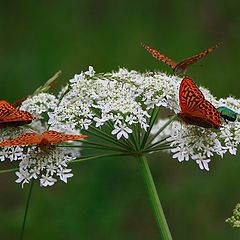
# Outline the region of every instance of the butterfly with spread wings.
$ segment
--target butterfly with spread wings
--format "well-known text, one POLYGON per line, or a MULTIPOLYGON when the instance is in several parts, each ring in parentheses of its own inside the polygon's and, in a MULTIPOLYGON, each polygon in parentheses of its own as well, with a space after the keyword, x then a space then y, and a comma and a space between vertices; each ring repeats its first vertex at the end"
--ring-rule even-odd
POLYGON ((84 135, 78 135, 66 134, 51 130, 47 130, 49 131, 46 131, 41 134, 33 133, 29 133, 23 134, 16 138, 0 142, 0 146, 20 146, 37 145, 42 149, 46 149, 50 147, 54 144, 69 141, 85 138, 88 136, 84 135))
POLYGON ((180 74, 180 75, 185 73, 188 67, 202 58, 213 51, 213 50, 217 48, 223 44, 221 41, 220 43, 218 43, 204 51, 196 55, 185 59, 177 63, 173 61, 173 60, 162 54, 156 50, 147 45, 142 43, 142 45, 148 52, 152 54, 152 56, 161 61, 165 63, 170 66, 173 70, 175 74, 180 74))

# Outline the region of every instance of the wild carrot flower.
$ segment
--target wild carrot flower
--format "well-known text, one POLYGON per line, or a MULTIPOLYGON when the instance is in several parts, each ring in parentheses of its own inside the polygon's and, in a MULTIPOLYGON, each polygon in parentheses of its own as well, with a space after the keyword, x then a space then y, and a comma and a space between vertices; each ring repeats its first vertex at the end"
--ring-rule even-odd
MULTIPOLYGON (((57 96, 41 92, 32 96, 23 102, 21 108, 33 114, 38 119, 28 126, 33 130, 39 132, 47 128, 58 131, 75 134, 82 132, 97 137, 101 141, 95 142, 89 138, 81 147, 88 149, 95 148, 113 153, 135 154, 146 154, 162 150, 172 152, 172 157, 181 162, 192 160, 196 162, 201 169, 209 170, 209 164, 213 155, 218 155, 223 157, 225 153, 236 154, 238 145, 240 141, 240 126, 239 121, 223 123, 219 130, 202 128, 197 126, 188 125, 178 120, 175 115, 171 118, 161 118, 161 109, 168 109, 170 115, 180 112, 179 101, 179 87, 182 79, 178 77, 156 72, 141 73, 121 68, 117 72, 107 73, 96 73, 90 66, 88 71, 75 75, 60 92, 57 96)), ((27 183, 31 177, 25 170, 34 167, 34 177, 42 178, 35 173, 36 166, 30 162, 31 154, 37 160, 36 151, 26 153, 20 146, 10 148, 1 148, 0 161, 7 159, 21 161, 25 163, 20 165, 17 181, 27 183), (24 169, 20 166, 27 166, 27 161, 30 165, 24 169), (20 177, 21 172, 26 178, 20 177)), ((70 160, 69 156, 80 157, 80 143, 74 143, 74 147, 54 151, 48 155, 44 154, 40 156, 41 159, 46 158, 43 162, 49 162, 51 167, 58 153, 64 159, 70 160)), ((232 97, 217 100, 208 90, 200 87, 206 98, 216 107, 224 105, 239 113, 240 101, 232 97)), ((43 175, 46 181, 40 181, 42 186, 54 185, 55 180, 47 181, 45 176, 52 177, 57 171, 49 173, 48 169, 49 165, 47 163, 44 168, 41 164, 41 169, 45 168, 47 173, 43 175)), ((65 171, 60 163, 58 171, 65 171)), ((27 128, 21 128, 25 133, 27 128)), ((42 174, 40 170, 36 172, 42 174)))

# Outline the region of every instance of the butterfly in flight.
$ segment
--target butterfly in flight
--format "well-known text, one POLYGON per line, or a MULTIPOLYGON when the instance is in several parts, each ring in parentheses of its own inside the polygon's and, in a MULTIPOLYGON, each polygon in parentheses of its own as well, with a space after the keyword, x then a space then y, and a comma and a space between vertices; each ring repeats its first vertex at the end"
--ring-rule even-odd
POLYGON ((4 100, 0 100, 0 129, 2 128, 18 126, 30 123, 34 120, 34 118, 29 112, 21 110, 19 110, 12 106, 11 104, 4 100))
POLYGON ((220 115, 225 121, 227 124, 227 120, 232 122, 236 121, 237 117, 237 113, 230 109, 226 107, 222 106, 220 107, 218 107, 217 110, 219 111, 220 115))
POLYGON ((40 147, 39 148, 44 150, 50 148, 53 144, 58 143, 80 139, 88 137, 85 135, 78 135, 66 134, 51 130, 49 130, 42 133, 43 134, 31 133, 27 133, 19 136, 19 137, 1 142, 0 141, 0 146, 20 146, 37 145, 40 147))
POLYGON ((192 80, 192 79, 188 77, 184 77, 181 83, 179 91, 179 99, 181 110, 178 114, 179 118, 183 120, 187 124, 195 125, 206 128, 211 128, 220 129, 221 125, 220 113, 210 102, 206 100, 203 94, 192 80))
POLYGON ((152 56, 161 61, 162 61, 168 65, 172 68, 175 74, 184 74, 186 71, 188 66, 191 65, 199 60, 205 56, 210 53, 215 49, 222 45, 223 43, 224 42, 219 42, 221 43, 218 43, 204 51, 196 55, 185 59, 177 63, 172 60, 166 56, 154 49, 149 46, 142 43, 142 45, 148 52, 152 54, 152 56))

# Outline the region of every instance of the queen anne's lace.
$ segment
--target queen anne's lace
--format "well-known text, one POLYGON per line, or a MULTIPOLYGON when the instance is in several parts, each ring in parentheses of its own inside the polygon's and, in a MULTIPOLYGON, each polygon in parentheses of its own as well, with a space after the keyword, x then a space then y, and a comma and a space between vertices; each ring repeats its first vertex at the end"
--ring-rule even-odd
MULTIPOLYGON (((117 72, 100 74, 96 74, 91 66, 88 71, 75 75, 56 97, 52 94, 42 93, 31 97, 22 103, 21 109, 31 112, 37 118, 29 127, 35 131, 42 132, 47 128, 58 131, 75 134, 79 134, 81 130, 86 130, 96 128, 101 128, 106 125, 111 127, 109 134, 113 135, 116 140, 128 139, 136 129, 144 133, 149 129, 149 120, 153 110, 162 107, 176 113, 180 112, 179 101, 179 87, 182 79, 175 76, 169 76, 163 73, 148 72, 143 74, 121 68, 117 72)), ((154 144, 162 139, 167 139, 167 144, 174 157, 181 162, 193 159, 201 169, 209 170, 209 163, 212 156, 216 154, 222 157, 225 153, 236 154, 238 145, 240 141, 240 125, 238 120, 227 124, 224 122, 219 130, 202 128, 175 121, 161 132, 154 139, 154 144)), ((24 184, 29 182, 33 178, 39 178, 41 186, 52 186, 58 178, 65 182, 73 175, 67 167, 67 162, 81 154, 78 148, 72 150, 56 149, 46 153, 36 150, 27 151, 21 147, 12 147, 10 148, 1 148, 0 157, 1 162, 7 159, 12 161, 20 160, 17 182, 24 184)), ((208 90, 201 87, 204 96, 216 107, 225 106, 240 114, 240 101, 231 97, 224 99, 217 100, 208 90)), ((152 129, 152 135, 157 134, 161 127, 170 120, 160 120, 152 129)), ((5 140, 7 135, 2 135, 0 140, 5 140)), ((22 128, 21 132, 27 132, 26 128, 22 128)), ((10 133, 11 138, 18 134, 10 133)), ((168 149, 165 141, 164 150, 168 149)))

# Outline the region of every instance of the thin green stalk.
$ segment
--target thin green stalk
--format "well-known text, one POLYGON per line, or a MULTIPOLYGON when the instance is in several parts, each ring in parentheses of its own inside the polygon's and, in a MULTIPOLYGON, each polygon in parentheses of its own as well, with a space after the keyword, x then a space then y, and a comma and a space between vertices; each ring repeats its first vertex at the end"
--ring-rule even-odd
POLYGON ((164 240, 172 240, 171 234, 169 230, 165 216, 159 199, 157 192, 151 173, 146 159, 144 155, 139 155, 138 157, 138 161, 141 171, 147 190, 153 209, 155 216, 156 221, 160 231, 161 239, 164 240))
POLYGON ((150 153, 157 152, 165 150, 169 150, 173 148, 175 148, 175 147, 168 145, 164 145, 166 146, 162 146, 147 150, 141 151, 144 153, 150 153))
POLYGON ((132 125, 133 127, 133 133, 132 133, 134 141, 135 142, 137 151, 141 150, 140 149, 140 141, 139 132, 138 125, 134 124, 132 125))
POLYGON ((141 145, 141 150, 145 145, 146 143, 151 131, 154 124, 158 116, 160 109, 161 108, 154 108, 152 113, 148 124, 149 124, 149 126, 147 130, 147 132, 145 132, 141 145))
MULTIPOLYGON (((164 140, 165 142, 168 137, 169 139, 169 136, 165 137, 162 139, 152 144, 148 145, 144 148, 144 150, 147 149, 149 149, 159 144, 164 142, 164 140)), ((168 142, 166 143, 171 143, 169 142, 168 142)))
POLYGON ((127 156, 132 155, 129 153, 115 153, 111 154, 105 154, 97 155, 86 157, 81 158, 81 157, 77 159, 69 161, 68 163, 73 163, 80 162, 88 160, 96 159, 104 157, 108 157, 127 156))
POLYGON ((126 148, 118 147, 117 147, 114 145, 101 144, 99 143, 87 141, 80 141, 84 144, 82 145, 58 145, 58 147, 65 147, 76 148, 80 148, 84 149, 88 148, 95 149, 93 148, 100 149, 112 150, 119 151, 128 151, 124 149, 126 148))
POLYGON ((18 168, 14 168, 10 169, 0 170, 0 174, 3 173, 5 173, 14 172, 18 170, 18 168))
POLYGON ((115 144, 121 147, 129 149, 129 146, 128 145, 116 140, 116 139, 112 137, 108 134, 107 134, 104 132, 100 130, 99 129, 92 126, 90 127, 93 128, 94 131, 89 130, 85 130, 85 131, 90 133, 100 138, 101 139, 103 139, 107 141, 115 144))
POLYGON ((152 142, 164 129, 174 121, 176 120, 177 116, 178 115, 174 115, 167 123, 163 125, 164 126, 160 128, 156 134, 154 134, 154 135, 151 139, 150 137, 148 143, 152 142))
POLYGON ((29 191, 28 195, 25 209, 23 222, 22 226, 20 239, 23 240, 24 238, 24 234, 25 230, 26 220, 28 212, 29 204, 30 206, 30 201, 32 194, 33 186, 34 182, 34 178, 33 180, 32 178, 29 191))

